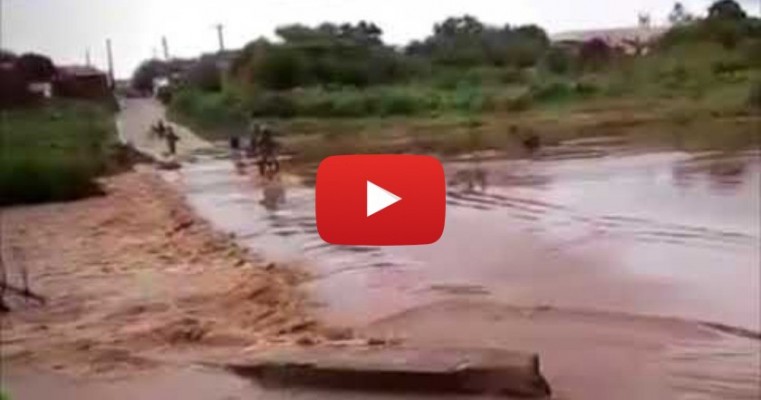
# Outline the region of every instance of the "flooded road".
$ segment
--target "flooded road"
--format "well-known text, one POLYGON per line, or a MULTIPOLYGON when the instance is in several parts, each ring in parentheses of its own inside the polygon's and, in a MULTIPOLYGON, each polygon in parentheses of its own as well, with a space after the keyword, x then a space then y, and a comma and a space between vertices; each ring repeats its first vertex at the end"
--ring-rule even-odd
POLYGON ((235 234, 241 243, 270 259, 304 261, 317 277, 310 284, 326 319, 347 324, 367 323, 405 309, 438 300, 474 298, 521 306, 540 306, 676 317, 726 324, 761 331, 760 221, 761 164, 757 151, 731 154, 664 152, 642 154, 624 154, 582 159, 495 160, 450 162, 445 164, 449 182, 446 229, 440 241, 433 245, 404 247, 353 247, 326 245, 317 234, 314 215, 314 193, 311 187, 290 182, 257 183, 252 176, 236 174, 229 159, 201 158, 178 173, 191 206, 220 229, 235 234))

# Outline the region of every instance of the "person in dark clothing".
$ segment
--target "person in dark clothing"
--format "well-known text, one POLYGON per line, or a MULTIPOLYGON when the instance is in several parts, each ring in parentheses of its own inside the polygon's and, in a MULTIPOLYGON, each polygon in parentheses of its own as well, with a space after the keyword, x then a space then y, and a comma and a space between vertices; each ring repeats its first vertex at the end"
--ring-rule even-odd
POLYGON ((159 119, 156 124, 151 127, 153 134, 160 139, 163 140, 165 136, 166 132, 166 126, 163 121, 163 120, 159 119))
POLYGON ((176 154, 176 143, 180 140, 179 136, 175 133, 173 128, 171 126, 167 126, 165 130, 165 136, 167 143, 170 156, 176 154))
POLYGON ((238 136, 234 135, 229 138, 229 144, 232 151, 238 151, 240 148, 240 140, 238 136))
POLYGON ((268 172, 273 174, 279 172, 279 162, 277 159, 277 151, 279 147, 278 143, 275 141, 273 132, 270 128, 266 126, 262 128, 257 145, 257 149, 260 156, 258 163, 260 175, 263 176, 268 172))
POLYGON ((248 145, 246 148, 246 156, 249 158, 253 158, 257 155, 259 138, 260 134, 260 125, 255 123, 251 125, 249 136, 248 145))
POLYGON ((525 149, 531 154, 536 153, 540 149, 541 145, 541 140, 539 136, 533 133, 529 133, 527 136, 522 139, 522 143, 525 149))
POLYGON ((534 155, 542 146, 541 139, 539 135, 531 131, 522 133, 518 131, 518 127, 513 124, 510 128, 510 134, 516 137, 520 140, 522 146, 530 155, 534 155))

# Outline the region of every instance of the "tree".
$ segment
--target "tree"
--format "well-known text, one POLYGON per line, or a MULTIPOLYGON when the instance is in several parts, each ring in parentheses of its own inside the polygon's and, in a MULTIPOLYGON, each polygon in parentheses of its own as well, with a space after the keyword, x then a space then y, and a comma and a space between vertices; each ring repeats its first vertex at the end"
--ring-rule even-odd
POLYGON ((609 45, 603 40, 599 38, 594 38, 582 44, 579 52, 579 56, 582 66, 593 69, 598 69, 607 64, 611 57, 612 51, 609 45))
POLYGON ((514 31, 515 34, 518 35, 524 39, 530 40, 534 40, 542 46, 549 46, 550 40, 545 30, 538 26, 539 25, 526 25, 517 27, 514 31))
POLYGON ((305 61, 299 53, 293 49, 286 47, 273 47, 266 55, 258 67, 253 73, 258 82, 269 89, 278 90, 290 89, 302 85, 308 79, 305 61))
POLYGON ((135 71, 131 80, 132 87, 141 91, 147 92, 153 90, 154 79, 162 76, 166 76, 169 72, 168 64, 158 59, 151 59, 143 62, 135 71))
POLYGON ((382 30, 372 22, 360 21, 356 26, 346 23, 341 25, 339 35, 342 38, 347 39, 359 45, 371 46, 382 45, 381 35, 382 37, 382 30))
POLYGON ((487 26, 472 16, 466 15, 459 17, 451 17, 440 23, 434 25, 433 34, 422 41, 412 42, 406 49, 407 54, 422 56, 430 59, 435 63, 454 66, 492 65, 497 66, 511 65, 521 67, 535 65, 549 46, 550 41, 545 31, 536 25, 526 25, 513 28, 509 24, 502 27, 487 26))
POLYGON ((230 76, 251 86, 274 90, 288 90, 296 87, 310 85, 341 86, 363 86, 391 82, 405 74, 407 70, 403 64, 402 56, 382 42, 382 30, 373 22, 361 21, 355 24, 349 23, 338 24, 326 23, 313 27, 298 24, 283 26, 276 29, 276 33, 283 41, 279 43, 270 43, 261 39, 247 44, 231 64, 230 76))
POLYGON ((12 52, 8 50, 2 49, 0 49, 0 62, 15 62, 18 57, 17 56, 17 55, 12 52))
POLYGON ((50 81, 56 73, 56 69, 50 58, 42 55, 31 53, 27 53, 22 55, 15 60, 15 66, 22 76, 27 82, 42 81, 50 81))
POLYGON ((374 23, 365 21, 361 21, 355 25, 349 23, 345 23, 338 25, 331 23, 324 23, 314 28, 299 24, 287 25, 276 29, 276 33, 286 44, 301 44, 329 46, 343 45, 372 46, 382 45, 382 30, 374 23))
POLYGON ((568 72, 571 68, 571 57, 569 54, 569 52, 562 48, 558 47, 552 47, 547 53, 545 57, 545 63, 548 69, 552 72, 556 74, 564 74, 568 72))
POLYGON ((708 10, 708 19, 733 20, 741 20, 746 19, 747 15, 740 5, 734 0, 719 0, 711 5, 708 10))
POLYGON ((220 91, 222 86, 221 73, 214 56, 207 56, 202 58, 192 65, 185 75, 186 82, 192 86, 205 91, 220 91))
POLYGON ((672 11, 669 13, 668 18, 670 24, 674 26, 681 25, 694 21, 694 16, 690 13, 689 13, 681 2, 676 2, 673 7, 672 11))
POLYGON ((434 25, 434 36, 452 37, 461 36, 475 36, 480 34, 484 31, 485 27, 479 20, 472 16, 469 15, 465 15, 461 17, 450 17, 441 23, 434 25))

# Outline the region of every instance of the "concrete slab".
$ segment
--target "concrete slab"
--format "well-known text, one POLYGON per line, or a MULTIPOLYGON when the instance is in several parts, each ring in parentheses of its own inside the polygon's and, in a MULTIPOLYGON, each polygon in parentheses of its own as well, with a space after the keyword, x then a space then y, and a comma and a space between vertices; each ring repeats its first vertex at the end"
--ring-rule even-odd
POLYGON ((295 386, 307 386, 349 390, 395 392, 460 393, 478 393, 535 398, 547 398, 551 393, 550 387, 540 372, 538 356, 534 354, 490 349, 427 349, 372 347, 327 347, 323 348, 294 348, 274 350, 256 355, 249 359, 225 364, 225 368, 241 376, 257 379, 263 385, 272 387, 295 386))

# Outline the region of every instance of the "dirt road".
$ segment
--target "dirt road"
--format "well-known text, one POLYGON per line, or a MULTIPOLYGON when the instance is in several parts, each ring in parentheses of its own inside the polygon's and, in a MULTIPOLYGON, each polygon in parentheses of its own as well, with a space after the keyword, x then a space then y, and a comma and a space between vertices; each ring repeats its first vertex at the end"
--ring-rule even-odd
MULTIPOLYGON (((121 101, 121 111, 117 118, 117 124, 121 140, 128 142, 142 151, 150 154, 157 158, 163 158, 168 150, 166 142, 150 134, 152 125, 156 124, 159 120, 167 121, 165 109, 162 104, 151 98, 126 98, 121 101)), ((211 144, 205 141, 183 126, 175 124, 170 124, 179 138, 177 145, 177 155, 186 156, 196 151, 210 148, 211 144)))

